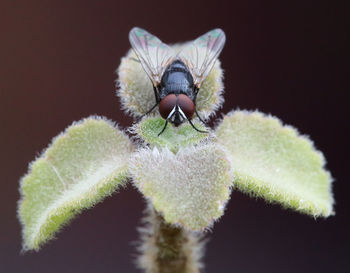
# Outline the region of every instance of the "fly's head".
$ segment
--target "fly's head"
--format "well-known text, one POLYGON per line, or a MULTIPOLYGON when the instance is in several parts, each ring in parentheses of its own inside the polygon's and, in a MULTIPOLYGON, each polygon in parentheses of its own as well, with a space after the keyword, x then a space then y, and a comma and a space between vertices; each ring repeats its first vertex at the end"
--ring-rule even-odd
POLYGON ((186 120, 190 120, 195 112, 195 105, 191 98, 184 94, 180 94, 176 95, 174 94, 170 94, 160 101, 159 106, 159 111, 162 117, 167 120, 174 124, 175 126, 179 126, 181 124, 186 120))

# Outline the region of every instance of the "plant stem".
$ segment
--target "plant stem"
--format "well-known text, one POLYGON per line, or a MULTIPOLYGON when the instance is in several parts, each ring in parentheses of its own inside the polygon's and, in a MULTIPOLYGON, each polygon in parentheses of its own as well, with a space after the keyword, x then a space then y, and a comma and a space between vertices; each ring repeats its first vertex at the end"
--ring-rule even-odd
POLYGON ((139 249, 141 253, 137 261, 140 268, 144 270, 147 273, 199 273, 202 266, 200 260, 203 254, 204 244, 199 235, 193 233, 185 230, 180 227, 176 227, 165 222, 162 216, 156 212, 149 203, 144 220, 145 224, 140 230, 142 241, 141 245, 139 249))

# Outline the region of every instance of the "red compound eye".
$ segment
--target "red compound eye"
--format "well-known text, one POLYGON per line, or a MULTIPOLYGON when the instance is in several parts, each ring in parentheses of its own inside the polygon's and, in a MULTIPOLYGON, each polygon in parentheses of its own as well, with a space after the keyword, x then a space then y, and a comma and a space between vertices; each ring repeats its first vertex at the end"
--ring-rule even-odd
POLYGON ((178 97, 178 105, 184 113, 188 119, 191 119, 193 115, 195 110, 195 106, 194 103, 188 96, 183 94, 179 94, 178 97))
POLYGON ((167 119, 170 113, 175 106, 176 104, 176 96, 173 94, 169 94, 171 95, 167 95, 164 99, 163 98, 159 104, 159 111, 161 115, 164 119, 167 119))

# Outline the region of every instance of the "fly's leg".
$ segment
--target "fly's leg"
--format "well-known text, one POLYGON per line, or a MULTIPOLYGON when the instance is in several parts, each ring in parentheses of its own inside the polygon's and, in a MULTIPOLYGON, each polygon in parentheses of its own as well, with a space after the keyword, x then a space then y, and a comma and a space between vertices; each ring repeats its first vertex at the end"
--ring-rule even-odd
POLYGON ((145 116, 149 114, 159 105, 160 101, 160 100, 157 89, 154 85, 153 87, 154 93, 155 94, 156 104, 149 110, 138 119, 140 120, 145 116))
POLYGON ((189 122, 192 127, 197 131, 201 133, 208 133, 208 131, 198 130, 200 129, 196 128, 190 119, 188 119, 189 122))
POLYGON ((156 103, 153 107, 144 114, 139 118, 140 120, 145 116, 152 112, 158 105, 160 103, 156 103))
POLYGON ((168 120, 166 120, 165 124, 162 130, 158 135, 158 137, 164 132, 168 124, 168 120))
POLYGON ((207 125, 207 124, 199 115, 196 109, 195 108, 195 113, 200 121, 205 125, 207 125))
POLYGON ((153 85, 153 87, 155 98, 157 105, 160 103, 159 91, 158 91, 156 86, 153 85))
MULTIPOLYGON (((194 86, 194 97, 193 101, 196 106, 196 101, 197 95, 199 91, 199 88, 196 86, 194 86)), ((199 120, 205 125, 207 125, 207 124, 199 115, 196 108, 195 109, 195 113, 199 120)))
POLYGON ((199 92, 199 88, 196 86, 195 85, 193 90, 194 94, 194 99, 193 97, 194 104, 196 104, 196 100, 198 92, 199 92))

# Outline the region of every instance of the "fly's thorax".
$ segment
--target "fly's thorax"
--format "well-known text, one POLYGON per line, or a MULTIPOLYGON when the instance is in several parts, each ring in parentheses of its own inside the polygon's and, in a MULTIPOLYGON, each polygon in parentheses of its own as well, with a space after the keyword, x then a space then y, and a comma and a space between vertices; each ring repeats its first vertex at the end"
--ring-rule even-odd
POLYGON ((193 78, 190 72, 184 63, 179 60, 176 60, 168 66, 163 75, 161 81, 159 88, 159 94, 161 99, 165 98, 168 94, 184 94, 188 96, 192 99, 195 97, 193 91, 194 87, 194 83, 193 78))

